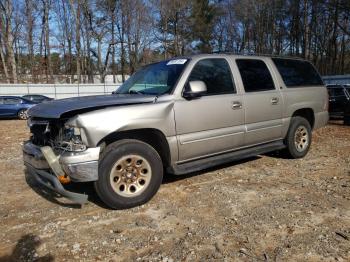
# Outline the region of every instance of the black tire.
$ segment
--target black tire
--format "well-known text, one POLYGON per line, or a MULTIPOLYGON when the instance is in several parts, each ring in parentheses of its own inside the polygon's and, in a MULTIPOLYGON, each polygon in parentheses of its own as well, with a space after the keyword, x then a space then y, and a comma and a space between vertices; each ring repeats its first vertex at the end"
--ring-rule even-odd
MULTIPOLYGON (((163 166, 161 158, 155 149, 150 145, 138 140, 130 139, 123 139, 109 145, 103 152, 99 165, 99 179, 95 183, 95 189, 98 195, 106 205, 113 209, 122 209, 134 207, 148 202, 157 192, 162 182, 163 174, 163 166), (128 184, 126 174, 134 174, 135 182, 137 186, 133 188, 142 188, 141 184, 142 178, 140 173, 144 171, 136 172, 137 165, 132 165, 135 171, 126 171, 127 167, 121 167, 118 163, 124 159, 128 160, 128 156, 134 157, 133 156, 142 158, 147 165, 150 169, 150 178, 147 178, 145 184, 147 185, 144 189, 140 189, 138 195, 133 196, 133 192, 131 192, 132 184, 128 184), (115 172, 117 172, 116 180, 114 184, 111 177, 114 176, 115 172), (125 193, 121 191, 123 184, 124 184, 125 193), (130 194, 127 197, 122 194, 130 194), (116 166, 116 169, 112 172, 112 171, 116 166), (120 176, 118 172, 122 172, 120 176), (118 171, 119 167, 121 171, 118 171), (119 179, 123 179, 121 182, 119 179), (117 184, 122 183, 121 185, 117 184)), ((132 159, 132 163, 136 162, 132 159)), ((141 169, 147 171, 147 169, 141 169)))
POLYGON ((310 124, 308 120, 304 118, 299 116, 294 116, 296 117, 292 117, 290 125, 285 141, 286 147, 286 152, 288 156, 289 157, 295 159, 304 157, 308 152, 311 144, 312 138, 312 132, 310 124), (296 135, 297 131, 299 135, 299 132, 304 133, 304 129, 307 134, 306 138, 305 136, 296 135), (296 146, 296 141, 300 141, 300 143, 297 143, 298 145, 297 144, 296 146), (298 138, 301 137, 300 139, 298 138))
POLYGON ((28 119, 27 110, 28 109, 20 109, 17 113, 18 118, 21 120, 26 120, 28 119))

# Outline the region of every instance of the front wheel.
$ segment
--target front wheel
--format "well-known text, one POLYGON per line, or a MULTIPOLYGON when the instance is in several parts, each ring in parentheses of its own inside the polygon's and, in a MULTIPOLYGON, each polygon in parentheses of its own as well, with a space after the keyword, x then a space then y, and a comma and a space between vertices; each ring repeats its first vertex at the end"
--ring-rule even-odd
POLYGON ((137 140, 129 139, 124 139, 111 144, 107 147, 103 153, 102 158, 99 164, 99 179, 95 183, 95 188, 98 195, 105 204, 114 209, 120 209, 129 208, 143 204, 150 200, 158 190, 162 182, 163 174, 163 167, 161 158, 155 149, 148 144, 137 140))
POLYGON ((311 127, 309 121, 302 117, 296 116, 297 117, 292 117, 291 122, 285 142, 286 146, 287 146, 286 150, 289 157, 296 159, 297 158, 301 158, 305 156, 309 150, 311 144, 311 140, 312 136, 311 127))

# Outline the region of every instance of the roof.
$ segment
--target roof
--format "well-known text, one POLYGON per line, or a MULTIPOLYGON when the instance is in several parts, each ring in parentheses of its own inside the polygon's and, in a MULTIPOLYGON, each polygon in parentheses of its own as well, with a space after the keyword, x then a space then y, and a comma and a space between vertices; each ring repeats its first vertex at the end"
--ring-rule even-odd
POLYGON ((22 99, 22 97, 18 96, 0 96, 0 98, 17 98, 22 99))

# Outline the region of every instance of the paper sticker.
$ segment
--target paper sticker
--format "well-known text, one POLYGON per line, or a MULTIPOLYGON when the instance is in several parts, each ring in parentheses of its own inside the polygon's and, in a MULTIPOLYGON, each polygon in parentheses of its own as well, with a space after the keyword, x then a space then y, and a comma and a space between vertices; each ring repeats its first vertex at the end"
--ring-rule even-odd
POLYGON ((176 60, 171 60, 165 65, 169 65, 182 64, 186 63, 187 59, 174 59, 176 60))

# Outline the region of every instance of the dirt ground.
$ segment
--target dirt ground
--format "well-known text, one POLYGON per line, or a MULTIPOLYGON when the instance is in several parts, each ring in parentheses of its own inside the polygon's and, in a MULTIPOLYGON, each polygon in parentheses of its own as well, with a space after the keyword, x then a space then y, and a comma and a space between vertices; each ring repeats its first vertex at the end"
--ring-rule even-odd
POLYGON ((304 159, 296 160, 284 159, 277 154, 266 155, 204 171, 198 174, 178 177, 168 176, 156 196, 147 204, 130 210, 112 211, 103 206, 94 193, 92 184, 83 184, 80 190, 90 194, 90 202, 82 207, 70 204, 62 199, 55 199, 36 188, 25 173, 21 155, 21 144, 29 135, 25 122, 14 120, 1 120, 0 125, 0 261, 91 261, 95 260, 110 261, 312 261, 350 261, 350 128, 334 123, 314 133, 313 142, 310 152, 304 159))

